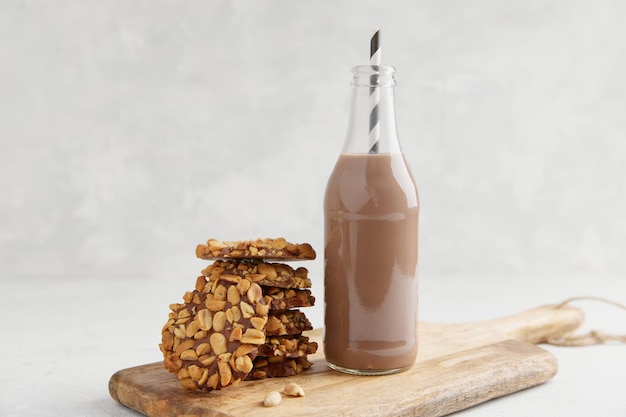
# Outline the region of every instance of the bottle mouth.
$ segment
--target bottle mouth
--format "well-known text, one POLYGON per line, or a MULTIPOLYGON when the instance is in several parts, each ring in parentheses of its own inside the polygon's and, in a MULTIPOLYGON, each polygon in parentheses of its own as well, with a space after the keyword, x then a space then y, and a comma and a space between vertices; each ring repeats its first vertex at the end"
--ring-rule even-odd
POLYGON ((360 65, 352 67, 352 71, 353 75, 352 86, 357 87, 392 87, 396 84, 394 76, 395 72, 395 68, 392 66, 376 65, 360 65))

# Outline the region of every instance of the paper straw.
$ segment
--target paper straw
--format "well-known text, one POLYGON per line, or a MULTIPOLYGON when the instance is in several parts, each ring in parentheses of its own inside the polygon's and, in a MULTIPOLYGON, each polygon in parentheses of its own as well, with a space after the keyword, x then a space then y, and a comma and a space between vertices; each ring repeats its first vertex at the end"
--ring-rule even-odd
MULTIPOLYGON (((379 152, 379 138, 380 134, 379 117, 378 113, 380 97, 378 87, 370 87, 370 106, 371 108, 369 118, 369 154, 375 154, 379 152)), ((370 40, 370 66, 379 66, 381 62, 380 33, 380 30, 376 29, 370 40)), ((370 85, 372 86, 377 84, 378 80, 376 75, 372 75, 370 78, 370 85)))

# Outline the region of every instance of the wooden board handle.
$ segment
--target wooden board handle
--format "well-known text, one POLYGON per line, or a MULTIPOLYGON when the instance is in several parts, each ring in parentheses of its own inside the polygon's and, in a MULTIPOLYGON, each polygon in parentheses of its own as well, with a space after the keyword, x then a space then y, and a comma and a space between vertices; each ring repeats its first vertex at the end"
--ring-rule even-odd
POLYGON ((545 343, 552 339, 559 338, 571 333, 580 327, 584 320, 584 314, 581 309, 567 305, 546 305, 508 316, 493 320, 482 322, 481 325, 490 328, 494 329, 511 337, 517 340, 534 344, 545 343))

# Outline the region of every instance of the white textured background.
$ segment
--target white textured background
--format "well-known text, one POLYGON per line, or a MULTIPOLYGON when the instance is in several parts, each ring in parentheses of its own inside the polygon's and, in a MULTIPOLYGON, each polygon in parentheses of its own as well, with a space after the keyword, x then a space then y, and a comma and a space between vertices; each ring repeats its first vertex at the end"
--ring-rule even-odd
POLYGON ((0 279, 147 279, 155 282, 176 281, 192 286, 197 272, 205 265, 194 257, 195 244, 211 237, 229 240, 281 235, 295 241, 310 241, 318 251, 318 260, 308 264, 319 296, 322 283, 322 200, 326 180, 342 145, 347 122, 352 64, 367 63, 370 28, 383 28, 383 62, 397 67, 397 111, 401 140, 418 181, 422 204, 420 247, 422 282, 438 274, 495 274, 570 273, 578 276, 626 273, 626 75, 626 3, 619 1, 365 1, 355 5, 347 1, 2 1, 0 11, 0 279))
MULTIPOLYGON (((4 331, 0 348, 0 416, 133 416, 106 394, 107 379, 119 369, 159 360, 158 340, 169 302, 178 302, 205 263, 194 258, 194 245, 211 237, 229 240, 281 235, 291 240, 312 242, 320 257, 307 265, 319 303, 306 312, 315 326, 322 326, 322 200, 325 184, 342 144, 347 124, 352 65, 367 63, 370 29, 379 26, 383 32, 383 62, 397 67, 397 110, 400 136, 421 191, 420 314, 426 320, 459 321, 493 318, 582 293, 626 300, 626 2, 619 0, 526 0, 330 1, 0 0, 0 326, 4 331)), ((625 415, 623 345, 585 349, 552 348, 560 362, 559 375, 549 384, 466 411, 467 416, 625 415)), ((589 326, 623 334, 623 315, 608 309, 589 326)))

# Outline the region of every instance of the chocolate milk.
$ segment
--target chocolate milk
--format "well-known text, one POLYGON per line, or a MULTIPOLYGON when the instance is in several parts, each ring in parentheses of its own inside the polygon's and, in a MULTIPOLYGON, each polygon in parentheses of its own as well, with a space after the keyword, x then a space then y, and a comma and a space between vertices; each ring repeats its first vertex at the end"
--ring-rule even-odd
POLYGON ((414 179, 401 152, 374 154, 341 154, 327 184, 324 203, 325 217, 325 326, 324 347, 326 359, 334 369, 357 374, 383 374, 397 372, 408 368, 415 362, 417 350, 417 303, 418 219, 419 203, 414 179))

